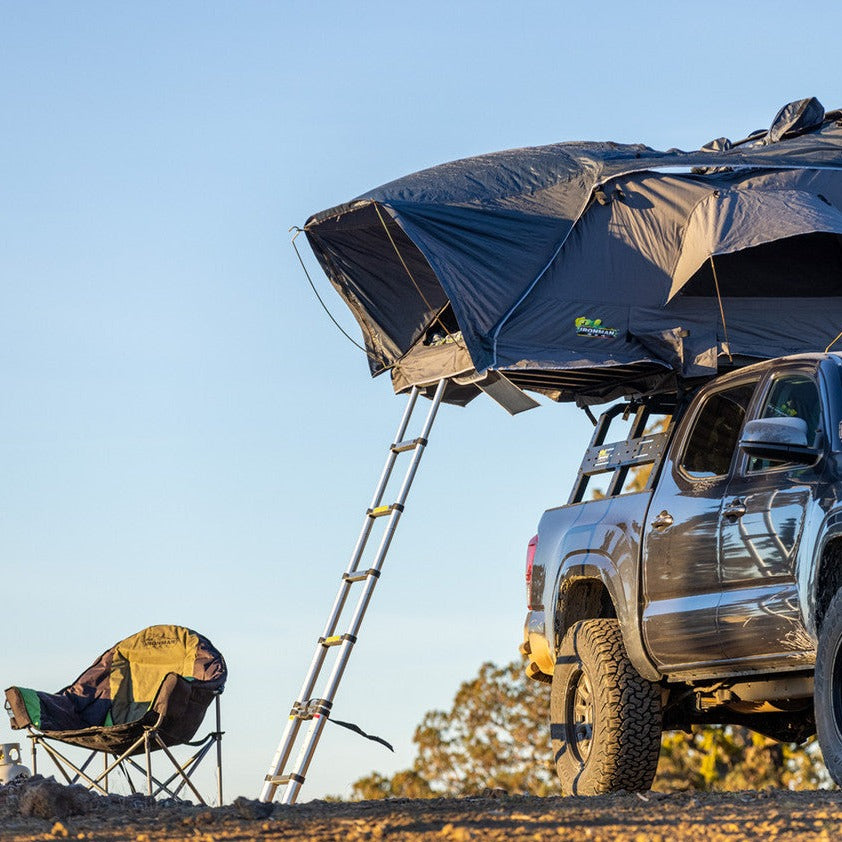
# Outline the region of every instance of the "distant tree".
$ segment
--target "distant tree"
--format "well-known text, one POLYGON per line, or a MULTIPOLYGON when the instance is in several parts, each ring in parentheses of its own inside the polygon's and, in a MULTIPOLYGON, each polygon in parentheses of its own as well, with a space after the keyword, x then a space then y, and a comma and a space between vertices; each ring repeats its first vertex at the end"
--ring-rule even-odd
POLYGON ((504 666, 484 662, 477 676, 461 685, 449 712, 434 710, 426 713, 413 738, 418 753, 412 767, 387 779, 375 772, 352 785, 352 798, 423 797, 473 795, 490 788, 503 788, 510 792, 526 792, 544 796, 556 790, 547 719, 549 686, 526 678, 520 660, 504 666))
MULTIPOLYGON (((483 664, 476 677, 460 685, 449 712, 434 710, 427 713, 412 737, 418 752, 412 766, 389 777, 374 772, 352 784, 352 798, 369 800, 396 797, 417 798, 476 795, 488 789, 502 788, 509 792, 542 795, 559 794, 549 738, 549 685, 526 678, 520 660, 506 665, 483 664)), ((662 740, 661 759, 654 788, 661 791, 758 789, 772 786, 793 789, 814 789, 831 785, 814 739, 805 745, 781 744, 737 726, 694 727, 693 733, 667 732, 662 740)))
POLYGON ((377 772, 373 772, 369 775, 358 780, 352 785, 352 796, 354 800, 373 800, 389 798, 411 798, 415 799, 435 797, 438 793, 434 792, 427 780, 422 777, 417 771, 410 769, 397 772, 390 778, 385 777, 377 772))
POLYGON ((734 790, 776 787, 798 790, 832 787, 832 782, 823 763, 815 737, 802 744, 780 743, 743 727, 733 726, 694 727, 692 735, 682 732, 666 733, 662 741, 661 756, 654 788, 663 791, 690 790, 734 790))

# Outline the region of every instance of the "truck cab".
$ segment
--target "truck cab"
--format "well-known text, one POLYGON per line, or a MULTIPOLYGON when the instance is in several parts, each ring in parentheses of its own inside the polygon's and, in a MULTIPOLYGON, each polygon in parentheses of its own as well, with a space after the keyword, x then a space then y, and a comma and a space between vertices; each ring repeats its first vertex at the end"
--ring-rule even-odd
POLYGON ((842 583, 842 501, 842 427, 842 360, 837 354, 810 354, 776 359, 733 371, 684 394, 623 404, 609 410, 599 421, 567 504, 545 512, 532 546, 528 612, 522 649, 528 660, 528 675, 552 683, 553 729, 563 789, 582 793, 610 791, 616 779, 625 790, 651 785, 662 728, 687 728, 699 722, 738 723, 783 740, 803 739, 813 733, 830 703, 818 700, 816 676, 825 618, 842 583), (628 776, 596 769, 595 759, 624 738, 599 720, 600 659, 585 652, 621 648, 609 669, 623 675, 627 665, 643 710, 652 710, 637 727, 650 733, 648 748, 630 760, 628 776), (609 441, 611 421, 632 417, 625 439, 609 441), (601 476, 609 480, 604 492, 587 499, 592 479, 601 476), (592 702, 583 703, 584 680, 592 702), (606 745, 591 753, 598 736, 606 745))

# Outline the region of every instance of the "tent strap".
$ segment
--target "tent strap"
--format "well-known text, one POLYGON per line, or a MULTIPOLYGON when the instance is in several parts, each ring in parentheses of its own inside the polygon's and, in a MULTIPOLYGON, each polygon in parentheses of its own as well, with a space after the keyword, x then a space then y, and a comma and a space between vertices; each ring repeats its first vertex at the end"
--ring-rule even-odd
POLYGON ((734 361, 730 350, 730 344, 728 336, 727 327, 717 275, 712 253, 710 256, 710 260, 716 292, 723 327, 724 339, 730 363, 734 361))
POLYGON ((350 336, 339 323, 330 311, 319 293, 310 275, 298 249, 295 241, 298 236, 304 230, 297 226, 294 226, 289 229, 289 233, 295 231, 291 241, 294 250, 312 290, 325 312, 334 324, 345 337, 354 345, 365 353, 370 359, 377 360, 377 358, 350 336))

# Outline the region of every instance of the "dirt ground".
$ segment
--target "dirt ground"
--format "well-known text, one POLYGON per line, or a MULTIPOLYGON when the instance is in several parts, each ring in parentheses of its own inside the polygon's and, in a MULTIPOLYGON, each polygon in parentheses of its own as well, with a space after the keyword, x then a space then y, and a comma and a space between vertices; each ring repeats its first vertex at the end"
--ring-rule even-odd
POLYGON ((842 838, 842 792, 803 792, 775 791, 704 794, 627 794, 588 798, 541 798, 500 794, 482 798, 378 801, 349 803, 314 801, 293 806, 270 805, 239 798, 231 805, 215 809, 152 802, 144 796, 104 798, 39 777, 0 786, 0 841, 9 842, 61 839, 212 842, 219 840, 313 840, 317 842, 355 842, 365 840, 388 840, 394 842, 465 842, 469 840, 627 840, 631 842, 677 842, 683 840, 836 840, 842 838))

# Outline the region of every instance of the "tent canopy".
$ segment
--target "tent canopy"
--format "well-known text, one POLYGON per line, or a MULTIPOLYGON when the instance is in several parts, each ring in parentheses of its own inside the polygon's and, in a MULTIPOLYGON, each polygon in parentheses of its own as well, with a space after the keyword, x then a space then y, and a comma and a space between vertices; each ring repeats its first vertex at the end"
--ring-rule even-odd
POLYGON ((816 99, 804 99, 783 108, 770 128, 735 144, 721 138, 694 152, 606 142, 575 142, 489 154, 438 166, 394 181, 309 219, 304 230, 317 259, 361 326, 372 374, 390 370, 396 391, 453 377, 446 399, 464 403, 492 374, 560 399, 588 403, 675 387, 676 379, 709 376, 723 366, 826 346, 842 327, 842 111, 826 113, 816 99))

